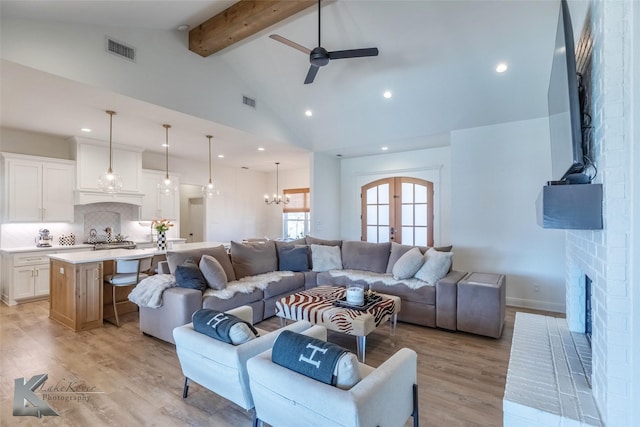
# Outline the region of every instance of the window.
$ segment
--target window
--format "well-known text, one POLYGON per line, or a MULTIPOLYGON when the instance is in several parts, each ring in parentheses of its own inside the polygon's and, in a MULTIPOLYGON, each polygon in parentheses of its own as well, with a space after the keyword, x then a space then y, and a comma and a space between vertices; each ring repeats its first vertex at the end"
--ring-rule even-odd
POLYGON ((286 239, 296 239, 304 237, 310 233, 310 193, 309 188, 300 188, 298 189, 287 189, 283 190, 285 200, 288 196, 290 202, 283 207, 283 237, 286 239))

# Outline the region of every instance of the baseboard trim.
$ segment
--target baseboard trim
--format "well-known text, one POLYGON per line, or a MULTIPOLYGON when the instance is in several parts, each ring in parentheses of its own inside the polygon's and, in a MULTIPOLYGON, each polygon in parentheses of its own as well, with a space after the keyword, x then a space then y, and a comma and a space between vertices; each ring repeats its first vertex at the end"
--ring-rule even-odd
POLYGON ((506 297, 506 305, 510 306, 527 308, 562 313, 566 313, 566 308, 564 304, 556 303, 552 302, 510 297, 506 297))

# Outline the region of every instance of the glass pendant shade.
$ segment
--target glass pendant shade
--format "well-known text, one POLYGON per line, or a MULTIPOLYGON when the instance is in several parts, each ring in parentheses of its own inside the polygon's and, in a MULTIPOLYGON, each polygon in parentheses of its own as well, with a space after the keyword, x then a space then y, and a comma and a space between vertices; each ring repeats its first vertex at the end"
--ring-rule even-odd
POLYGON ((116 112, 107 109, 106 113, 110 115, 109 136, 109 166, 106 172, 98 178, 98 188, 105 193, 116 193, 121 191, 123 187, 123 182, 121 177, 113 172, 112 165, 113 150, 112 147, 112 119, 116 112))
POLYGON ((289 204, 290 200, 288 195, 284 196, 279 193, 279 162, 276 162, 276 192, 271 199, 269 197, 266 193, 264 197, 264 201, 267 205, 276 204, 276 205, 283 204, 289 204))
POLYGON ((168 133, 170 127, 172 127, 168 124, 162 124, 165 129, 166 138, 165 143, 165 155, 166 171, 164 179, 158 184, 158 190, 159 194, 166 196, 173 195, 177 190, 177 186, 174 181, 172 181, 169 175, 169 169, 168 158, 169 160, 168 151, 169 146, 168 133))
POLYGON ((209 141, 209 179, 208 183, 203 186, 202 189, 203 196, 207 198, 207 199, 211 199, 216 196, 220 195, 220 190, 216 187, 212 179, 211 166, 211 138, 214 138, 210 135, 206 135, 209 141))

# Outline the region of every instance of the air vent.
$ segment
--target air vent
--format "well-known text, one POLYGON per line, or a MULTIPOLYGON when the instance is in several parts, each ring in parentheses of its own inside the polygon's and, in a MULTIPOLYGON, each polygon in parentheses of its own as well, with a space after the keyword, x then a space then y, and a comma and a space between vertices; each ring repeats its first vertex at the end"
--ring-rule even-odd
POLYGON ((115 40, 109 37, 106 37, 106 48, 107 52, 111 53, 118 56, 135 62, 136 52, 134 48, 123 43, 115 40))
POLYGON ((251 107, 255 109, 256 107, 256 100, 243 95, 243 104, 251 107))

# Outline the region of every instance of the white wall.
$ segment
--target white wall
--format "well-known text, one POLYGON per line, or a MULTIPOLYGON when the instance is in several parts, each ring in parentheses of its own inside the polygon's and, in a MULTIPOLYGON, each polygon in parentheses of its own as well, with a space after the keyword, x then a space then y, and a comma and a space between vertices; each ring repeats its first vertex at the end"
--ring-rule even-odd
POLYGON ((543 229, 536 224, 535 201, 544 184, 551 176, 548 119, 544 118, 464 130, 453 132, 451 137, 452 175, 452 242, 454 246, 454 267, 459 270, 504 273, 507 277, 507 304, 563 312, 565 297, 564 271, 565 231, 543 229))
POLYGON ((293 141, 292 136, 264 102, 259 110, 248 109, 241 104, 242 94, 252 92, 224 62, 214 57, 204 58, 188 50, 187 33, 176 31, 136 30, 114 26, 102 27, 64 23, 16 20, 3 17, 0 27, 1 33, 1 58, 20 64, 79 82, 106 89, 160 106, 226 125, 278 141, 293 141), (136 63, 105 52, 105 39, 106 35, 136 48, 136 63))
POLYGON ((340 237, 341 188, 341 170, 339 158, 330 155, 318 153, 312 153, 310 159, 311 199, 311 235, 319 238, 334 239, 340 237))
MULTIPOLYGON (((310 187, 310 172, 308 164, 301 168, 289 170, 281 170, 279 174, 279 187, 280 195, 286 189, 305 188, 310 187)), ((268 205, 266 214, 267 218, 267 228, 264 235, 254 236, 246 236, 249 237, 260 237, 279 238, 283 237, 283 233, 282 218, 284 205, 274 205, 268 205)), ((271 198, 276 190, 276 174, 274 169, 274 172, 266 174, 265 180, 267 189, 264 194, 266 194, 271 198)))
MULTIPOLYGON (((630 350, 633 355, 631 381, 630 402, 640 402, 640 364, 638 359, 640 355, 640 285, 640 232, 640 168, 636 167, 630 170, 631 176, 630 180, 631 184, 630 194, 632 199, 631 211, 630 256, 630 283, 635 285, 631 287, 632 309, 631 320, 633 341, 630 350)), ((640 147, 638 143, 640 139, 640 12, 640 4, 636 3, 632 4, 633 13, 632 24, 633 32, 631 45, 632 66, 631 71, 633 90, 630 105, 632 117, 631 122, 632 139, 636 143, 631 145, 631 164, 640 166, 640 147)), ((632 405, 631 418, 640 421, 640 405, 632 405)))
POLYGON ((434 245, 443 245, 451 243, 451 216, 450 212, 451 204, 451 160, 449 147, 438 148, 345 159, 341 160, 341 187, 342 191, 341 228, 341 237, 350 240, 361 240, 361 201, 360 194, 362 186, 378 179, 396 176, 407 176, 427 180, 434 183, 434 245))
POLYGON ((73 159, 69 143, 66 138, 52 135, 13 129, 2 127, 0 130, 0 151, 56 158, 69 160, 73 159))

